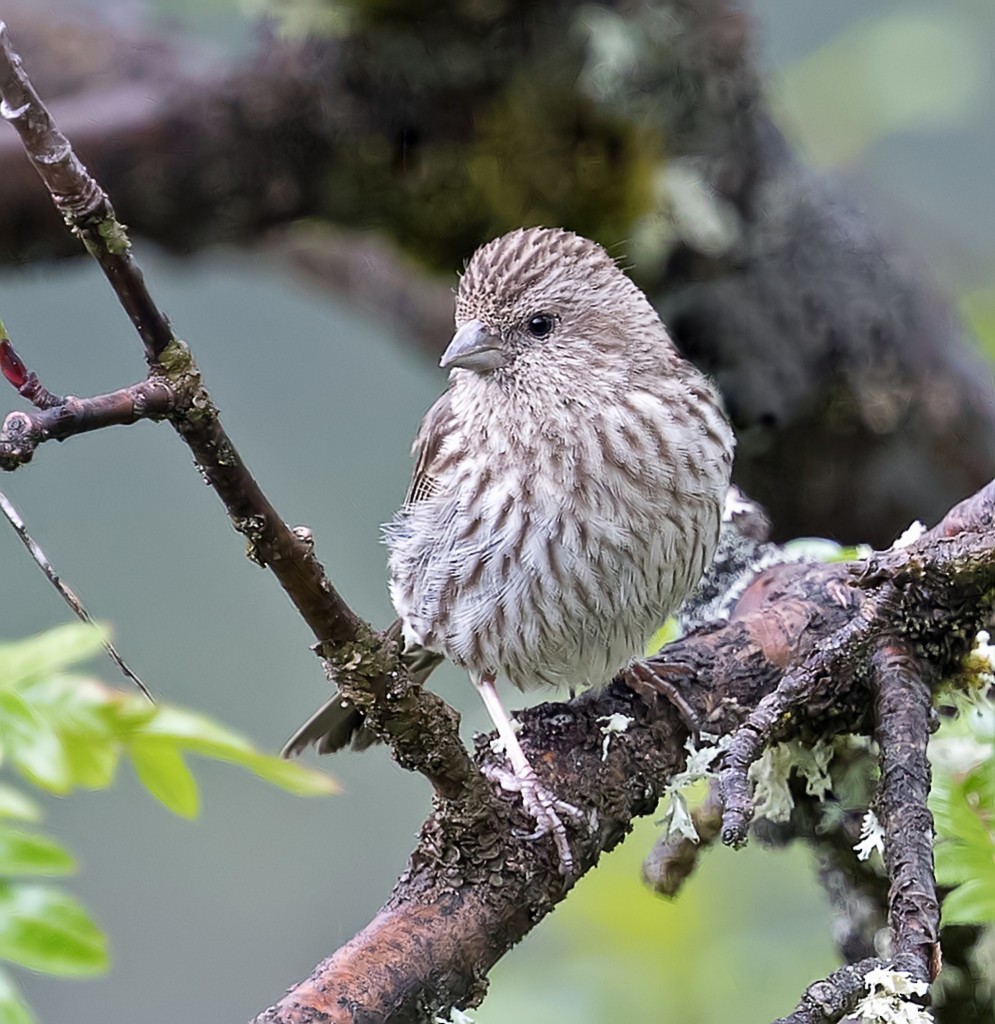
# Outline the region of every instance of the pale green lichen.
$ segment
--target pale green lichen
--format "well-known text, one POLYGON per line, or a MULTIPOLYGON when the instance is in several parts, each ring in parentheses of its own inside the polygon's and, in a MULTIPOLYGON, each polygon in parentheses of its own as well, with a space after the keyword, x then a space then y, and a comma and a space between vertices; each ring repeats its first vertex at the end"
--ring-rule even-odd
POLYGON ((754 803, 757 815, 774 822, 783 822, 789 820, 794 803, 788 784, 792 770, 805 780, 806 793, 821 801, 832 788, 832 781, 827 768, 834 755, 833 745, 821 740, 809 747, 795 740, 771 746, 750 768, 749 776, 754 785, 754 803))
POLYGON ((159 356, 158 363, 167 377, 174 380, 181 375, 196 372, 196 367, 189 348, 185 342, 174 336, 159 356))
MULTIPOLYGON (((197 423, 206 419, 217 418, 217 410, 208 393, 201 385, 201 374, 186 343, 174 336, 159 356, 157 370, 173 387, 180 399, 179 403, 184 418, 191 423, 197 423)), ((224 451, 221 464, 234 464, 233 452, 224 451)))
POLYGON ((321 653, 332 678, 342 681, 343 676, 373 678, 388 674, 397 667, 397 655, 395 645, 384 643, 379 633, 365 623, 359 623, 354 641, 334 646, 327 644, 321 653))
MULTIPOLYGON (((699 841, 699 836, 695 827, 684 791, 697 782, 718 776, 712 767, 728 746, 731 738, 725 735, 715 744, 698 748, 690 736, 685 744, 688 754, 685 768, 671 779, 664 792, 669 799, 667 810, 658 824, 665 826, 666 834, 679 836, 695 843, 699 841)), ((702 734, 702 739, 714 739, 706 734, 702 734)))
POLYGON ((97 229, 99 235, 103 241, 107 252, 113 255, 122 255, 130 249, 131 245, 126 226, 114 217, 107 217, 98 224, 97 229))
POLYGON ((964 657, 958 671, 944 681, 935 698, 935 703, 951 706, 961 715, 986 714, 991 706, 987 695, 995 683, 995 646, 991 645, 989 631, 981 630, 977 633, 973 647, 964 657))

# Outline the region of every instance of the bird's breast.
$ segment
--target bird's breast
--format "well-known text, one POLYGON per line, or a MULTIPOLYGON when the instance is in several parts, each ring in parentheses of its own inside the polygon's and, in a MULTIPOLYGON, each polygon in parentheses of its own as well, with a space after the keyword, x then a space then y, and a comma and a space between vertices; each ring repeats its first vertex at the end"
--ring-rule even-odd
POLYGON ((495 418, 451 433, 443 446, 442 473, 431 497, 402 509, 387 531, 392 597, 408 638, 474 671, 497 672, 523 687, 544 683, 601 684, 637 654, 701 572, 717 538, 722 484, 709 490, 679 470, 664 414, 645 401, 638 410, 601 410, 597 416, 564 412, 520 423, 495 418))

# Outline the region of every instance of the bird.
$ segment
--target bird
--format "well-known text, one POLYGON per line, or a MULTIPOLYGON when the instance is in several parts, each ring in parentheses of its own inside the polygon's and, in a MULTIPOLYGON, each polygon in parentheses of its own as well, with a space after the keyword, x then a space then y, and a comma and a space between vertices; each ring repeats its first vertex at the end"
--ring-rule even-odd
MULTIPOLYGON (((415 468, 402 506, 383 530, 388 553, 389 595, 399 618, 392 631, 403 640, 405 653, 427 669, 444 657, 467 671, 498 732, 511 769, 491 770, 503 788, 516 790, 537 827, 532 836, 553 835, 565 875, 573 866, 564 819, 580 812, 544 789, 524 752, 495 686, 498 677, 525 691, 544 686, 579 688, 603 685, 644 654, 647 642, 696 585, 715 553, 732 466, 735 439, 715 384, 679 354, 653 305, 602 246, 565 228, 529 227, 512 231, 482 245, 467 262, 455 296, 455 332, 439 363, 449 374, 449 385, 425 416, 412 446, 415 468)), ((356 709, 336 695, 291 738, 283 752, 297 754, 313 741, 321 752, 369 742, 356 709)))

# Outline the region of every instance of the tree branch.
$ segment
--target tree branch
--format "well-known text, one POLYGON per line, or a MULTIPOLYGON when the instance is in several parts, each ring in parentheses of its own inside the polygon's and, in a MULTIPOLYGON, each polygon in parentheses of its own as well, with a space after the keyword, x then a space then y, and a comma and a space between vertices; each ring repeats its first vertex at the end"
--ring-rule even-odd
POLYGON ((20 59, 11 48, 6 25, 0 21, 0 94, 4 101, 0 113, 17 131, 30 161, 47 188, 56 207, 72 234, 76 235, 97 261, 143 341, 149 366, 154 365, 173 338, 167 320, 155 306, 130 255, 130 243, 122 225, 117 221, 107 196, 79 161, 66 138, 58 129, 22 68, 20 59))
MULTIPOLYGON (((153 395, 168 389, 173 403, 162 411, 186 441, 257 561, 271 568, 315 634, 330 670, 407 765, 425 772, 437 787, 436 807, 389 901, 371 925, 258 1020, 427 1020, 434 1012, 481 999, 488 968, 565 896, 574 879, 563 880, 552 843, 521 839, 529 825, 516 799, 490 791, 459 745, 454 721, 441 703, 416 687, 398 661, 395 642, 358 619, 328 582, 305 533, 287 529, 244 466, 224 430, 193 361, 149 296, 106 196, 82 167, 29 86, 0 24, 0 85, 9 118, 61 211, 102 267, 145 343, 153 395)), ((766 744, 790 737, 812 738, 870 729, 870 695, 878 685, 877 726, 886 768, 913 729, 915 765, 924 746, 923 681, 909 665, 928 665, 932 678, 957 665, 976 630, 988 622, 995 585, 992 526, 995 485, 990 484, 912 547, 878 554, 857 572, 844 566, 780 564, 755 579, 737 599, 725 626, 703 626, 650 661, 657 676, 687 680, 681 696, 709 732, 734 736, 725 773, 727 839, 743 841, 752 811, 744 773, 766 744), (894 696, 903 712, 887 709, 894 696)), ((548 788, 589 812, 586 825, 569 825, 575 862, 582 874, 623 837, 634 816, 652 811, 661 792, 683 763, 686 728, 669 704, 644 699, 647 676, 634 685, 623 681, 565 704, 543 706, 522 715, 524 743, 548 788), (631 721, 625 735, 606 735, 601 723, 615 715, 631 721)), ((892 920, 898 951, 893 963, 919 976, 936 930, 921 842, 889 865, 902 884, 892 889, 892 920)), ((848 1011, 861 986, 851 967, 828 978, 804 1016, 789 1019, 820 1021, 848 1011)), ((82 401, 84 411, 109 423, 134 415, 134 397, 123 391, 82 401)), ((887 828, 898 850, 903 812, 886 778, 880 800, 895 813, 887 828)), ((748 211, 750 179, 733 177, 722 188, 748 211)), ((476 763, 485 766, 497 757, 484 739, 477 744, 476 763)), ((467 126, 458 116, 448 125, 457 138, 467 126)), ((725 7, 718 3, 700 6, 712 18, 725 7)), ((87 416, 77 411, 66 422, 85 424, 87 416)), ((911 810, 919 811, 919 777, 911 810)), ((743 40, 733 31, 733 58, 743 40)), ((699 8, 676 5, 689 17, 699 8)))
POLYGON ((40 444, 50 440, 63 440, 79 434, 115 425, 129 425, 144 419, 157 420, 169 417, 176 405, 176 397, 171 387, 162 379, 151 378, 107 394, 86 398, 67 396, 36 412, 15 411, 8 414, 0 428, 0 470, 10 471, 29 462, 40 444))
MULTIPOLYGON (((279 228, 278 258, 290 254, 326 287, 343 288, 397 319, 401 336, 436 354, 452 309, 446 292, 459 262, 484 239, 524 223, 561 224, 591 236, 633 261, 633 273, 685 353, 718 381, 739 435, 735 479, 770 511, 779 538, 812 535, 885 544, 915 517, 933 518, 995 474, 995 405, 975 346, 915 259, 852 195, 852 186, 811 170, 794 153, 771 116, 755 19, 744 0, 648 0, 592 6, 579 0, 512 0, 486 9, 468 0, 426 6, 421 0, 400 0, 387 6, 352 4, 350 28, 334 37, 287 42, 263 36, 259 51, 232 67, 191 65, 182 46, 171 66, 159 34, 140 42, 153 55, 145 79, 129 60, 137 42, 91 26, 79 52, 104 54, 96 88, 60 103, 67 129, 131 226, 174 251, 264 239, 279 228), (356 240, 355 229, 372 227, 385 237, 378 249, 356 240), (604 43, 608 38, 624 42, 625 60, 604 43), (442 284, 417 267, 444 269, 442 284)), ((1 139, 0 260, 65 251, 65 237, 54 217, 41 222, 19 152, 5 154, 1 139)), ((63 58, 52 76, 66 89, 63 58)))
POLYGON ((880 640, 872 656, 877 684, 875 707, 876 724, 875 737, 879 745, 881 774, 875 810, 884 830, 884 858, 887 877, 892 881, 889 893, 889 924, 892 930, 894 955, 912 957, 917 965, 912 977, 931 983, 939 970, 939 908, 933 871, 933 821, 927 805, 931 777, 927 751, 931 712, 931 689, 926 680, 927 670, 903 636, 880 640))
POLYGON ((310 530, 288 528, 246 467, 225 430, 187 345, 175 337, 149 294, 131 253, 126 231, 116 219, 107 196, 78 159, 37 96, 12 49, 5 25, 0 21, 0 113, 15 124, 28 155, 72 231, 80 237, 103 270, 145 344, 151 370, 146 381, 106 395, 83 399, 51 395, 25 366, 3 336, 0 369, 21 394, 46 407, 36 413, 12 412, 0 430, 0 469, 11 470, 30 460, 39 443, 114 424, 132 423, 142 418, 166 418, 187 444, 202 475, 222 499, 233 527, 246 538, 248 557, 271 570, 314 635, 328 675, 367 717, 370 728, 391 742, 394 755, 403 766, 423 773, 441 795, 468 793, 485 803, 489 789, 469 759, 459 737, 457 713, 413 678, 399 660, 396 637, 390 629, 381 635, 356 615, 332 585, 314 554, 310 530))
MULTIPOLYGON (((872 730, 870 681, 876 677, 881 643, 893 644, 896 629, 937 678, 956 669, 976 632, 990 620, 995 581, 995 481, 949 513, 942 522, 909 547, 878 553, 862 565, 786 564, 764 571, 744 592, 726 625, 705 627, 665 648, 650 662, 661 670, 676 670, 692 681, 683 694, 710 733, 731 734, 785 680, 798 680, 802 666, 820 685, 806 701, 793 702, 791 717, 778 720, 770 737, 812 739, 872 730), (841 642, 852 635, 854 647, 844 658, 841 642)), ((502 812, 440 799, 390 899, 371 924, 257 1019, 256 1024, 376 1020, 421 1022, 481 999, 487 969, 568 893, 551 842, 521 840, 527 825, 520 808, 510 801, 502 812)), ((649 705, 620 679, 606 689, 587 693, 566 704, 546 704, 519 714, 522 742, 549 789, 589 813, 589 827, 568 826, 578 872, 584 873, 625 835, 634 816, 652 812, 665 785, 684 763, 686 730, 670 704, 649 705), (604 716, 622 714, 633 720, 626 733, 612 738, 606 758, 602 758, 604 716)), ((810 989, 791 1024, 837 1019, 854 1006, 863 988, 863 970, 885 962, 876 960, 843 969, 810 989)), ((890 967, 921 973, 921 955, 908 931, 904 882, 891 898, 898 953, 890 967)), ((888 764, 909 751, 891 746, 895 725, 882 710, 888 764)), ((483 737, 477 743, 477 763, 486 763, 494 756, 483 737)), ((884 672, 884 692, 891 692, 894 671, 884 672)), ((916 719, 924 748, 924 720, 916 719)), ((901 829, 899 817, 885 828, 901 829)))
POLYGON ((384 666, 369 663, 392 657, 392 648, 382 652, 380 640, 352 611, 326 577, 308 542, 286 526, 242 461, 224 429, 187 346, 173 335, 167 320, 151 298, 132 255, 126 231, 117 220, 107 196, 79 160, 38 97, 10 43, 6 25, 0 22, 0 114, 17 129, 29 158, 67 224, 99 264, 143 342, 151 371, 146 383, 95 399, 69 400, 60 407, 38 414, 14 413, 5 421, 6 469, 14 468, 43 436, 62 436, 111 423, 133 422, 137 405, 146 400, 168 419, 192 451, 197 466, 224 503, 233 526, 247 538, 250 557, 271 569, 319 642, 330 646, 323 652, 328 659, 347 651, 356 671, 380 671, 384 666))

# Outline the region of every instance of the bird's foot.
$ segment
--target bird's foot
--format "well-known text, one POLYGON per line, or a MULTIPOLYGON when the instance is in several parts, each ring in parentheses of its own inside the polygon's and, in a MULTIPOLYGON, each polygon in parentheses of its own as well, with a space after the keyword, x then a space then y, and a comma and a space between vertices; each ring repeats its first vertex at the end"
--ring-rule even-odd
POLYGON ((560 861, 560 873, 568 878, 573 874, 573 858, 562 817, 579 822, 584 820, 583 812, 572 804, 559 799, 541 784, 534 771, 528 765, 525 769, 511 770, 496 766, 487 766, 484 770, 485 776, 493 782, 497 782, 504 790, 520 794, 525 811, 535 820, 537 827, 534 832, 524 835, 526 839, 534 840, 548 834, 553 838, 560 861))
POLYGON ((651 694, 662 696, 673 706, 682 722, 694 738, 698 738, 701 732, 701 723, 696 713, 685 698, 679 687, 681 682, 687 685, 689 672, 684 666, 663 664, 641 659, 632 662, 623 676, 631 689, 645 697, 651 694))

